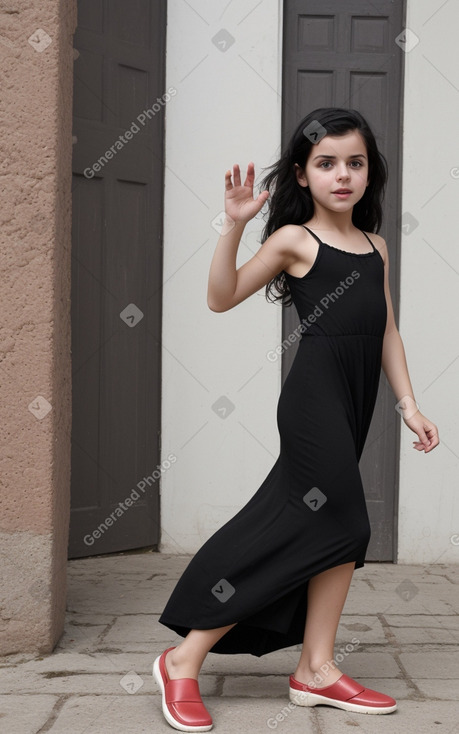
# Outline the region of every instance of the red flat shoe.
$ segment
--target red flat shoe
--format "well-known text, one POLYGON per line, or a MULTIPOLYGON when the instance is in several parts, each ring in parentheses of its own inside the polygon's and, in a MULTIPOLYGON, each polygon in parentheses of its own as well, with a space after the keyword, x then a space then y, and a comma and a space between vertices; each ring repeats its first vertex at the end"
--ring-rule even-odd
POLYGON ((298 681, 291 675, 289 681, 289 696, 291 701, 298 705, 307 706, 322 704, 333 706, 348 711, 371 714, 385 714, 393 712, 397 707, 395 699, 365 687, 361 685, 343 673, 335 683, 320 689, 310 687, 298 681))
POLYGON ((212 719, 202 701, 197 680, 192 678, 170 679, 167 673, 165 662, 165 658, 168 651, 175 648, 171 647, 167 649, 159 656, 155 660, 153 664, 153 676, 160 688, 162 695, 162 710, 166 720, 171 726, 181 731, 190 732, 198 732, 211 730, 213 724, 212 719))

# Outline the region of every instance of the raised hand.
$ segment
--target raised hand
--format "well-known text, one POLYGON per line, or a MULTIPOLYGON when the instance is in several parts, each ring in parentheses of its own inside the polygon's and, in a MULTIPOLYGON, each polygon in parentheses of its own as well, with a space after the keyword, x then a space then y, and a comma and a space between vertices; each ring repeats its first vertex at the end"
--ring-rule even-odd
POLYGON ((232 175, 229 169, 225 174, 225 212, 230 218, 236 222, 245 223, 257 215, 269 197, 269 191, 262 191, 255 200, 253 197, 254 169, 254 162, 249 162, 247 169, 247 173, 245 181, 243 185, 241 183, 240 169, 238 164, 233 165, 233 174, 234 184, 231 179, 232 175))

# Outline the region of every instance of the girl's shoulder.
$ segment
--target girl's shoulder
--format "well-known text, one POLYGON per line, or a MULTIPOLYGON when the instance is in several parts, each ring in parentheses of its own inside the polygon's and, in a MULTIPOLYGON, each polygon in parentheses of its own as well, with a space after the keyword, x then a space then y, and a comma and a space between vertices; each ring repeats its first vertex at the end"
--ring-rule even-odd
POLYGON ((306 230, 302 229, 302 225, 296 224, 285 224, 275 230, 275 232, 294 238, 306 230))
POLYGON ((273 232, 268 239, 275 245, 279 246, 282 249, 294 247, 299 243, 307 232, 301 225, 291 224, 287 224, 280 227, 273 232))
POLYGON ((378 245, 383 248, 386 244, 385 239, 381 236, 380 235, 373 232, 366 232, 365 230, 365 234, 372 239, 372 241, 376 244, 374 245, 378 245))
POLYGON ((371 232, 367 232, 363 230, 366 235, 367 235, 374 245, 378 250, 385 264, 386 263, 387 253, 387 247, 386 242, 384 238, 378 234, 371 232))

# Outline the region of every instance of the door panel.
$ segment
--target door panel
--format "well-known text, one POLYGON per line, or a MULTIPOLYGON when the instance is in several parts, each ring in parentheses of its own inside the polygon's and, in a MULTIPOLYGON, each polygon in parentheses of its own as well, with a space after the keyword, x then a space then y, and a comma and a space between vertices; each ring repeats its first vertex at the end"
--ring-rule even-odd
POLYGON ((72 275, 72 332, 73 396, 70 558, 157 545, 159 530, 160 401, 161 367, 160 359, 161 315, 164 106, 141 125, 137 117, 164 95, 166 2, 154 0, 78 0, 78 27, 74 39, 74 108, 72 275))

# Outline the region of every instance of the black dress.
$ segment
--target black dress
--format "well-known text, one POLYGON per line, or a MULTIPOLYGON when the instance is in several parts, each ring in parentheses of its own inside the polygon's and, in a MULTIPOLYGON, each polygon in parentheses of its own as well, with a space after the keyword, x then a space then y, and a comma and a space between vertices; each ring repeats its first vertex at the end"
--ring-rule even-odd
POLYGON ((384 263, 373 243, 371 253, 355 254, 325 244, 312 232, 319 245, 313 267, 301 279, 284 272, 300 319, 300 326, 283 342, 286 349, 298 340, 298 350, 279 397, 276 419, 280 435, 280 455, 264 481, 245 506, 209 538, 192 559, 173 590, 159 621, 183 637, 192 629, 208 629, 238 623, 213 646, 210 652, 263 654, 302 642, 307 611, 307 588, 310 577, 343 563, 355 561, 355 568, 363 567, 371 530, 358 463, 365 443, 378 391, 387 310, 384 289, 384 263))

